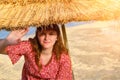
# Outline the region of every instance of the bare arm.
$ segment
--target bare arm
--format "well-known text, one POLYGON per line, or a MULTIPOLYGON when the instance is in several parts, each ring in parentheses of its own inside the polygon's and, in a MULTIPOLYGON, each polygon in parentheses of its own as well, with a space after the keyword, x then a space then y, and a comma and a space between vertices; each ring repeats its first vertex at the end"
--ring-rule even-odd
POLYGON ((20 39, 28 32, 28 29, 23 29, 25 30, 17 30, 13 31, 4 39, 0 39, 0 54, 5 53, 6 53, 5 50, 5 48, 9 45, 13 45, 19 43, 20 39))

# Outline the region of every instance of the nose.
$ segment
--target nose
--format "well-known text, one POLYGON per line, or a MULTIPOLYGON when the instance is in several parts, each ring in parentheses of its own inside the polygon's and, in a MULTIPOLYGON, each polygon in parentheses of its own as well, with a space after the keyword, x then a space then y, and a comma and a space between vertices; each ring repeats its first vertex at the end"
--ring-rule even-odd
POLYGON ((49 35, 47 33, 45 36, 45 40, 48 40, 49 39, 49 35))

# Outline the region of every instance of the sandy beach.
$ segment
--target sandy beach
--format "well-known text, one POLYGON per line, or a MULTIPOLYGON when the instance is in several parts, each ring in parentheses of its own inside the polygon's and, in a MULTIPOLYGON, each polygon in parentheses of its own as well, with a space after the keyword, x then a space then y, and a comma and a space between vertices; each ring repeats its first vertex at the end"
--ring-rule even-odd
MULTIPOLYGON (((89 23, 81 25, 80 25, 73 27, 68 27, 66 28, 68 40, 69 47, 71 59, 72 61, 72 65, 74 73, 75 80, 120 80, 120 41, 120 27, 117 25, 120 25, 116 22, 91 22, 93 23, 89 23)), ((0 55, 0 80, 20 80, 21 76, 22 68, 24 62, 24 58, 23 57, 19 60, 17 64, 13 65, 7 55, 0 55)))

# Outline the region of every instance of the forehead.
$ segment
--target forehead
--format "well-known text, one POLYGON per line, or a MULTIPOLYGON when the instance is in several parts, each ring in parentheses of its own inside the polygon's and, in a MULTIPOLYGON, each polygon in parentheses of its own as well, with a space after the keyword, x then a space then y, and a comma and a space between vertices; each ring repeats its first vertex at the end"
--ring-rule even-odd
POLYGON ((58 33, 54 30, 41 30, 43 31, 38 31, 38 33, 58 33))

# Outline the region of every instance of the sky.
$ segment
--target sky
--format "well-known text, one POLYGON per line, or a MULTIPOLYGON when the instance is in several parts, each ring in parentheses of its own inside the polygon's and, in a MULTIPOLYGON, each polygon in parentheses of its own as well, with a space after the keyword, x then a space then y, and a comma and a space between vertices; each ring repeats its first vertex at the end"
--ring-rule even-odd
MULTIPOLYGON (((79 25, 85 24, 93 21, 82 21, 80 22, 71 22, 64 25, 68 27, 73 27, 79 25)), ((1 30, 0 31, 0 39, 2 39, 6 38, 6 37, 10 32, 11 31, 1 30)), ((34 33, 36 29, 35 27, 30 27, 30 28, 27 34, 25 35, 29 35, 34 34, 34 33)))

